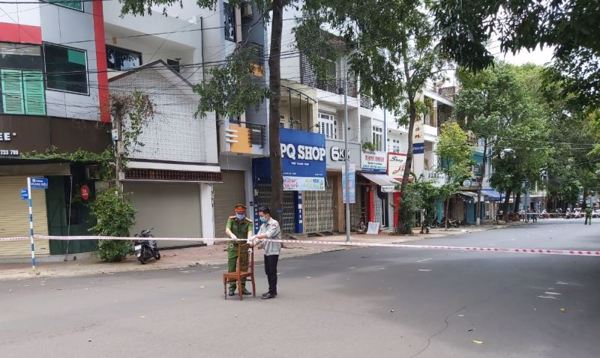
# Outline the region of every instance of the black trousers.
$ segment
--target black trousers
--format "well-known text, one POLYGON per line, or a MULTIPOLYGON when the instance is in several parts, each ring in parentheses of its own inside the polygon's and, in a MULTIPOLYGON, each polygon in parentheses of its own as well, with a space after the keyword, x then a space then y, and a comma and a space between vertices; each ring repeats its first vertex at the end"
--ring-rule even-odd
POLYGON ((264 256, 265 271, 268 281, 269 289, 269 293, 277 295, 277 267, 279 255, 270 255, 268 256, 264 256))

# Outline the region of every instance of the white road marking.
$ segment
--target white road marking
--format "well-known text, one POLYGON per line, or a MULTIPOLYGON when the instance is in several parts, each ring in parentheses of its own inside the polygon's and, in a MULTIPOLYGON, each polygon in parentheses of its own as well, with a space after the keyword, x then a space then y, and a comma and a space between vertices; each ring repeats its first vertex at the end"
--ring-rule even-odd
POLYGON ((417 271, 424 272, 430 272, 433 270, 429 269, 420 269, 417 271))
POLYGON ((556 292, 545 291, 547 292, 544 292, 544 294, 549 295, 554 295, 558 296, 563 294, 556 292))
POLYGON ((418 263, 420 263, 432 260, 432 258, 427 258, 425 259, 424 259, 416 261, 418 263))
POLYGON ((547 299, 557 300, 558 299, 554 296, 545 296, 539 295, 541 296, 537 296, 538 298, 547 299))

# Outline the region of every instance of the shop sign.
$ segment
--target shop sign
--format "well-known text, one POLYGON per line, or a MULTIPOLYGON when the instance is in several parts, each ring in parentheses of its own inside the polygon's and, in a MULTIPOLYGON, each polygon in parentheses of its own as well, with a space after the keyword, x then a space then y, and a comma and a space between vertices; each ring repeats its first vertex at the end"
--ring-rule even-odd
POLYGON ((403 175, 406 163, 407 158, 406 154, 402 153, 388 153, 388 176, 395 178, 401 178, 403 175))
MULTIPOLYGON (((16 133, 12 132, 0 132, 0 143, 10 143, 16 135, 16 133)), ((0 156, 8 156, 12 157, 19 156, 19 150, 10 148, 9 149, 1 148, 0 149, 0 156)))
POLYGON ((348 198, 350 204, 356 204, 356 166, 353 164, 349 164, 348 179, 347 179, 345 170, 342 173, 342 178, 343 200, 344 205, 348 198), (346 180, 348 180, 348 187, 346 185, 346 180), (347 196, 346 192, 348 188, 348 196, 347 196))
POLYGON ((280 128, 281 158, 283 182, 284 191, 325 191, 326 164, 326 149, 325 138, 323 134, 280 128))
POLYGON ((361 167, 363 172, 370 173, 386 173, 387 167, 386 152, 378 151, 373 152, 362 152, 362 156, 361 167))
POLYGON ((344 169, 346 157, 351 164, 355 164, 356 167, 360 167, 361 151, 360 144, 356 143, 348 143, 348 149, 346 154, 344 140, 326 139, 327 153, 327 169, 331 169, 339 171, 343 171, 344 169))

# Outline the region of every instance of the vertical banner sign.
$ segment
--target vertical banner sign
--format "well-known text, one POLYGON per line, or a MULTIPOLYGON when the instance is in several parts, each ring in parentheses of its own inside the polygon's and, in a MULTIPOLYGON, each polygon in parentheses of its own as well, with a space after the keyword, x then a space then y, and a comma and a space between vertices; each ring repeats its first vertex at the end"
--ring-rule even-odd
POLYGON ((401 179, 403 175, 406 163, 406 159, 407 155, 404 153, 388 153, 388 176, 389 176, 395 179, 401 179))
POLYGON ((424 154, 425 150, 424 135, 424 125, 423 118, 419 116, 415 123, 413 135, 413 163, 412 170, 418 178, 424 171, 424 154))
POLYGON ((326 148, 325 135, 318 133, 313 133, 283 128, 281 128, 280 133, 281 159, 283 182, 283 189, 286 191, 325 191, 326 164, 326 148))
POLYGON ((342 177, 343 199, 343 203, 346 204, 347 198, 349 199, 349 204, 355 204, 356 202, 355 187, 356 189, 356 167, 354 163, 349 163, 348 178, 346 178, 346 174, 344 170, 342 173, 342 177), (348 197, 346 193, 346 192, 349 188, 348 197), (348 180, 348 187, 346 184, 348 180))

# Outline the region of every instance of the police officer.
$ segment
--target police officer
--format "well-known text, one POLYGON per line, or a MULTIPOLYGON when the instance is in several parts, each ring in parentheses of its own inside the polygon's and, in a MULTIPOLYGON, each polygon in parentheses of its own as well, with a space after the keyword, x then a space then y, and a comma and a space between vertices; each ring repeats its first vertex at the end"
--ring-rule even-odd
MULTIPOLYGON (((253 222, 246 217, 246 207, 242 204, 237 204, 234 208, 235 215, 229 217, 226 224, 226 234, 232 239, 237 240, 235 239, 247 240, 253 235, 253 222)), ((249 245, 244 241, 231 241, 228 246, 228 272, 235 272, 238 255, 238 247, 241 246, 240 251, 240 263, 242 271, 248 271, 249 257, 248 253, 249 245)), ((231 281, 229 288, 228 296, 235 296, 236 283, 231 281)), ((252 294, 245 288, 245 279, 241 284, 244 296, 252 294)))

